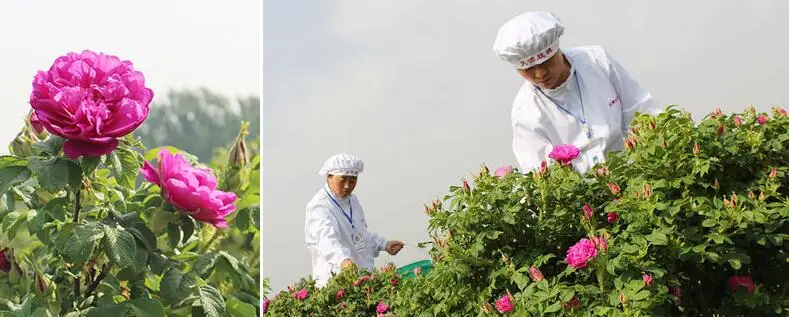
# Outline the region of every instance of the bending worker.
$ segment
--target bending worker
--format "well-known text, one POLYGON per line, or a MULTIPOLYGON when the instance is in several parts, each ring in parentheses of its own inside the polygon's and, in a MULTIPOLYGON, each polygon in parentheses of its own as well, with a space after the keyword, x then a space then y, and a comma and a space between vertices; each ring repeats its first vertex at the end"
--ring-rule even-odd
POLYGON ((580 173, 605 160, 606 153, 623 148, 623 140, 636 112, 655 114, 659 112, 653 105, 652 95, 630 76, 627 71, 600 46, 584 46, 562 50, 559 46, 559 39, 563 34, 564 28, 559 19, 550 12, 526 12, 505 23, 499 30, 493 46, 494 52, 503 60, 511 64, 526 81, 520 89, 513 103, 511 118, 513 133, 513 150, 523 173, 540 166, 542 161, 546 160, 553 146, 570 143, 580 149, 581 154, 572 164, 580 173))
POLYGON ((387 241, 384 237, 368 230, 364 212, 357 197, 351 193, 356 187, 358 176, 364 169, 363 160, 348 154, 337 154, 328 159, 318 174, 326 178, 326 184, 314 196, 306 208, 305 240, 312 257, 312 274, 318 287, 324 287, 333 274, 353 265, 371 272, 374 267, 374 258, 383 250, 394 256, 402 249, 403 243, 399 241, 387 241))

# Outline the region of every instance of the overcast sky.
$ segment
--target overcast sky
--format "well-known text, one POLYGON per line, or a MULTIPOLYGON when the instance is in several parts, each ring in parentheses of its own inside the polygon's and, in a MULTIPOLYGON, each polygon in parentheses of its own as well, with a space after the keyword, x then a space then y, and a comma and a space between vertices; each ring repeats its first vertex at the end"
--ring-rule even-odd
MULTIPOLYGON (((304 243, 305 206, 323 182, 316 172, 330 155, 344 151, 360 156, 366 165, 356 191, 364 208, 370 228, 392 239, 400 239, 412 245, 427 239, 422 204, 445 194, 450 186, 478 171, 483 161, 492 167, 517 164, 511 150, 510 110, 512 100, 522 82, 512 68, 497 59, 491 48, 500 24, 527 10, 553 10, 566 25, 562 47, 591 44, 602 45, 663 103, 676 103, 698 116, 719 106, 726 111, 741 110, 751 104, 762 110, 788 101, 785 78, 789 64, 782 55, 789 50, 785 34, 789 27, 785 14, 789 9, 788 1, 625 1, 586 2, 580 1, 424 1, 382 0, 376 1, 268 0, 264 10, 264 175, 263 271, 276 291, 310 273, 310 258, 304 243)), ((398 266, 427 257, 412 247, 407 247, 393 259, 398 266)), ((377 260, 379 266, 388 258, 384 255, 377 260)))
POLYGON ((154 102, 165 96, 168 88, 196 88, 203 86, 232 98, 237 95, 260 95, 261 0, 170 0, 166 1, 144 0, 128 1, 82 0, 59 1, 53 0, 1 0, 0 5, 0 46, 3 50, 0 56, 0 107, 4 108, 0 129, 0 153, 8 154, 7 145, 17 134, 30 107, 28 102, 33 78, 37 70, 47 70, 56 58, 71 51, 79 52, 88 49, 114 55, 133 62, 136 69, 144 73, 147 86, 155 91, 154 102))

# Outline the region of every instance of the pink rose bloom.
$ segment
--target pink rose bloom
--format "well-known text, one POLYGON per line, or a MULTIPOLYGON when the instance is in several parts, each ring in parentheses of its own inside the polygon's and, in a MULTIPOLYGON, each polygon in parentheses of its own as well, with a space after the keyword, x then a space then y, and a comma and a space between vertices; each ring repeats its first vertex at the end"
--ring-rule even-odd
POLYGON ((603 167, 601 167, 595 170, 595 171, 598 177, 602 177, 608 175, 609 172, 607 168, 603 167))
POLYGON ((294 299, 303 300, 309 297, 309 291, 306 289, 301 289, 301 290, 293 294, 294 299))
POLYGON ((740 126, 742 123, 742 118, 739 116, 735 116, 733 120, 734 120, 735 127, 736 126, 740 126))
POLYGON ((607 214, 607 221, 612 224, 618 220, 619 218, 618 214, 614 212, 611 212, 607 214))
POLYGON ((270 300, 269 299, 265 299, 263 302, 262 307, 262 313, 266 313, 270 304, 270 300))
POLYGON ((642 278, 645 283, 646 286, 651 286, 653 283, 653 279, 650 275, 646 274, 643 274, 642 278))
POLYGON ((621 189, 617 184, 613 183, 608 183, 609 190, 615 195, 621 192, 621 189))
POLYGON ((583 268, 587 266, 587 262, 597 256, 597 248, 594 242, 589 239, 584 238, 568 249, 567 254, 565 261, 572 267, 575 269, 579 269, 583 268))
POLYGON ((593 215, 593 210, 591 206, 588 203, 583 205, 582 210, 586 219, 592 219, 593 215))
POLYGON ((741 287, 747 290, 748 293, 753 293, 755 288, 753 280, 750 276, 733 276, 728 279, 729 288, 733 293, 736 289, 741 287))
POLYGON ((236 210, 234 203, 237 197, 234 193, 217 190, 217 178, 210 170, 193 167, 188 162, 181 154, 172 154, 163 147, 158 154, 156 169, 149 162, 145 162, 141 172, 146 180, 159 186, 163 197, 179 210, 188 214, 197 220, 208 223, 218 228, 226 228, 228 225, 224 217, 236 210))
POLYGON ((377 305, 376 310, 377 313, 382 314, 383 314, 389 311, 390 308, 391 307, 383 302, 379 302, 377 305))
POLYGON ((501 166, 503 167, 499 167, 495 172, 495 175, 499 177, 502 177, 507 175, 513 172, 513 167, 511 166, 501 166))
POLYGON ((669 290, 672 295, 678 298, 680 298, 682 297, 682 293, 680 288, 678 287, 670 287, 669 290))
POLYGON ((546 161, 542 161, 540 167, 540 174, 545 174, 545 173, 547 170, 547 163, 546 161))
POLYGON ((390 283, 393 286, 397 286, 399 283, 400 282, 396 279, 392 279, 391 278, 390 283))
POLYGON ((360 286, 370 279, 370 277, 368 276, 364 276, 360 277, 355 281, 353 285, 358 287, 359 286, 360 286))
POLYGON ((133 64, 129 61, 123 61, 115 56, 85 50, 81 53, 69 53, 56 59, 48 71, 39 71, 33 81, 33 89, 29 101, 41 125, 49 132, 65 139, 64 152, 67 157, 74 159, 84 156, 98 156, 112 152, 118 145, 118 139, 130 133, 142 124, 147 117, 153 96, 152 90, 145 87, 145 81, 142 73, 133 69, 133 64))
POLYGON ((764 115, 759 115, 757 118, 757 122, 762 125, 768 122, 768 117, 764 115))
POLYGON ((532 266, 529 269, 529 273, 530 277, 535 281, 533 282, 540 282, 540 281, 544 280, 544 277, 540 270, 536 267, 532 266))
POLYGON ((0 271, 5 272, 9 272, 11 268, 11 263, 6 253, 8 249, 3 249, 0 253, 0 271))
POLYGON ((342 299, 345 295, 345 291, 344 289, 340 289, 340 291, 339 289, 336 295, 336 300, 338 300, 342 299))
POLYGON ((497 300, 496 299, 495 305, 497 309, 500 313, 505 313, 512 312, 514 308, 514 305, 512 301, 513 300, 511 295, 507 294, 508 295, 503 296, 497 300))
POLYGON ((563 165, 566 165, 579 156, 580 152, 578 148, 573 145, 566 144, 568 145, 561 145, 554 147, 549 156, 551 158, 559 162, 563 165))

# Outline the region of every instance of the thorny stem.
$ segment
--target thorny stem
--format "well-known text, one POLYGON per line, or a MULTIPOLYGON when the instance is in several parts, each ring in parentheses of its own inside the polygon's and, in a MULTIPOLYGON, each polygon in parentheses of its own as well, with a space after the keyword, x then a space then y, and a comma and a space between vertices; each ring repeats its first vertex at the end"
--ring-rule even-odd
POLYGON ((221 232, 217 229, 216 229, 213 234, 212 236, 205 245, 202 250, 204 252, 208 250, 215 240, 219 237, 220 233, 221 232))
MULTIPOLYGON (((75 207, 73 215, 73 223, 78 223, 79 219, 79 215, 81 207, 80 204, 80 195, 81 191, 82 190, 78 189, 75 194, 75 207)), ((80 297, 80 278, 75 276, 74 281, 74 293, 76 297, 80 297)))
POLYGON ((75 207, 73 217, 73 222, 76 223, 79 221, 80 209, 81 209, 80 202, 80 198, 81 190, 77 190, 75 194, 75 207))
POLYGON ((106 263, 102 265, 102 270, 96 278, 97 279, 93 280, 86 290, 85 294, 85 298, 88 298, 94 290, 98 287, 99 283, 104 279, 109 272, 111 266, 106 263))

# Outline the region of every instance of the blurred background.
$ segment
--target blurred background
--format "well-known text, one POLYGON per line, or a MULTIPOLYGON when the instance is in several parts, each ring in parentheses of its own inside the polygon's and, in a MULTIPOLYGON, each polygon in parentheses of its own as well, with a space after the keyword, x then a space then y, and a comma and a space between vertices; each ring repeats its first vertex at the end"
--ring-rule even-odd
POLYGON ((507 0, 367 1, 267 0, 264 7, 265 149, 263 271, 275 292, 311 273, 309 254, 304 244, 305 206, 324 181, 316 174, 326 159, 339 151, 359 155, 367 164, 356 189, 371 229, 391 239, 400 239, 410 244, 396 257, 379 256, 377 266, 391 260, 399 266, 428 257, 413 246, 427 238, 423 204, 443 196, 449 188, 479 170, 483 162, 492 168, 517 164, 511 150, 510 110, 513 99, 522 82, 514 69, 494 56, 492 45, 498 28, 506 21, 527 10, 553 10, 567 27, 561 46, 601 45, 663 104, 677 104, 698 118, 718 107, 726 111, 741 111, 751 104, 761 111, 789 102, 782 78, 789 70, 789 63, 780 55, 789 49, 784 33, 789 29, 789 21, 782 16, 789 11, 789 2, 780 0, 625 1, 586 2, 567 0, 544 2, 507 0))

